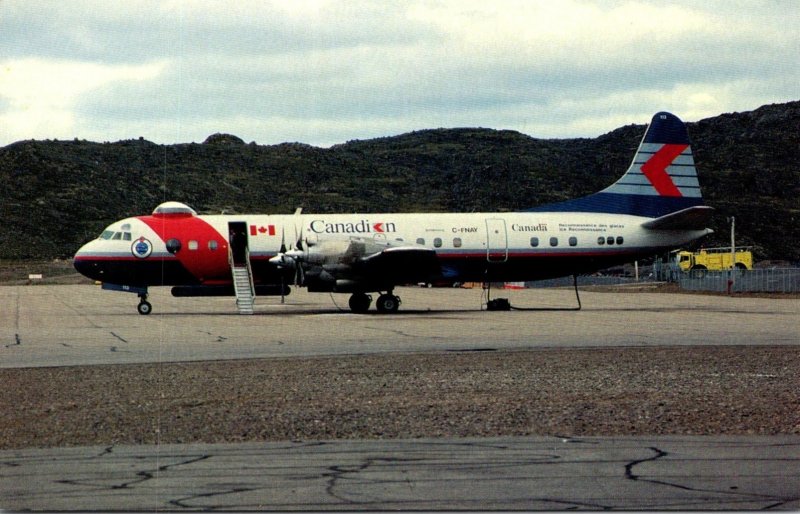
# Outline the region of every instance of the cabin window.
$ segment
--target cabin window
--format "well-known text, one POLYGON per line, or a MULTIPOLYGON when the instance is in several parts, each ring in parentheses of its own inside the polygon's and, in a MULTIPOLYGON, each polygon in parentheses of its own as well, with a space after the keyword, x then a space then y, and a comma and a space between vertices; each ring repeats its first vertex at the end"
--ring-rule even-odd
POLYGON ((575 247, 573 246, 577 246, 577 239, 575 236, 571 236, 568 241, 570 246, 575 247))
POLYGON ((460 248, 462 245, 462 239, 457 237, 453 239, 453 246, 456 248, 460 248))
POLYGON ((605 237, 601 236, 599 238, 598 236, 597 244, 600 245, 604 245, 605 243, 605 237))
POLYGON ((169 239, 166 243, 166 248, 169 253, 176 254, 181 248, 181 242, 177 239, 172 238, 174 239, 169 239))
POLYGON ((131 233, 129 232, 124 232, 123 235, 123 240, 126 241, 131 241, 132 239, 131 233))
POLYGON ((539 245, 539 238, 537 237, 531 237, 530 242, 530 246, 533 247, 538 247, 539 245))
POLYGON ((554 247, 558 246, 558 238, 556 237, 551 237, 549 243, 550 241, 550 246, 554 247))
POLYGON ((218 242, 215 240, 211 240, 208 242, 208 246, 209 250, 214 251, 216 251, 218 248, 218 242))
POLYGON ((606 241, 608 245, 613 245, 614 243, 614 237, 610 236, 608 238, 607 236, 607 241, 606 241))
POLYGON ((622 245, 624 241, 623 237, 622 236, 618 236, 616 239, 616 244, 618 245, 622 245))
POLYGON ((434 246, 434 247, 439 248, 442 246, 442 239, 437 237, 438 238, 435 238, 433 242, 434 246))
POLYGON ((417 238, 416 241, 417 244, 421 245, 425 245, 425 239, 423 238, 417 238))
POLYGON ((116 232, 113 236, 112 240, 121 240, 122 238, 122 233, 120 232, 116 232))
POLYGON ((101 239, 107 240, 112 238, 114 234, 114 232, 109 230, 105 230, 100 236, 100 240, 101 239))
POLYGON ((198 248, 198 242, 194 240, 190 240, 188 243, 188 249, 192 251, 196 251, 198 248))

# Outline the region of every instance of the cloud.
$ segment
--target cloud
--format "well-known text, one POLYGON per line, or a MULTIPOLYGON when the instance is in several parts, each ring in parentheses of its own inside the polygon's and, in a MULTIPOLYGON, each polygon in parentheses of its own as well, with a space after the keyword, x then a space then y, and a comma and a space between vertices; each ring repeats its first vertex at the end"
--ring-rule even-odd
POLYGON ((137 66, 117 65, 29 58, 0 62, 0 96, 4 101, 4 107, 0 119, 2 126, 11 128, 20 137, 37 137, 43 134, 51 134, 47 137, 70 137, 76 128, 77 120, 73 109, 79 98, 116 82, 134 83, 156 79, 165 65, 164 61, 137 66))
POLYGON ((96 79, 81 78, 63 90, 46 89, 23 110, 18 80, 15 95, 2 94, 1 119, 18 121, 7 132, 7 138, 71 136, 108 140, 142 136, 161 143, 201 141, 211 132, 226 131, 263 144, 294 140, 324 145, 433 127, 480 126, 519 130, 538 137, 592 136, 631 122, 645 122, 656 111, 668 108, 688 120, 797 98, 800 7, 794 2, 737 2, 560 1, 422 1, 396 4, 305 0, 301 2, 132 1, 123 4, 87 1, 63 3, 5 2, 0 20, 0 44, 9 63, 33 62, 71 76, 98 74, 96 79))

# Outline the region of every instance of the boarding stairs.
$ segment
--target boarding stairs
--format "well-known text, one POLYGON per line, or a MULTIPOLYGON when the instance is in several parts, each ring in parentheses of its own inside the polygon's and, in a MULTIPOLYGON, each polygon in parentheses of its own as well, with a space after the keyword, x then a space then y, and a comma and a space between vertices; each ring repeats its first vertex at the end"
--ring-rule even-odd
POLYGON ((244 263, 235 263, 230 253, 229 258, 231 267, 233 283, 236 299, 236 303, 239 314, 254 314, 255 291, 250 263, 250 256, 248 249, 244 263))

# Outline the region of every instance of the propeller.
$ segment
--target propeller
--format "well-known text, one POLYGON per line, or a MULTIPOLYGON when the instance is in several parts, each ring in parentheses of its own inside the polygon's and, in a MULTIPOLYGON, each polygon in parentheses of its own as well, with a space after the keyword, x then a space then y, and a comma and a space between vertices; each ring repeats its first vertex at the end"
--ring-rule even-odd
MULTIPOLYGON (((285 242, 285 231, 282 227, 282 235, 281 246, 277 255, 268 260, 279 268, 289 267, 293 267, 295 271, 294 278, 294 285, 299 286, 303 284, 304 280, 304 272, 302 262, 305 256, 305 252, 303 248, 303 241, 301 237, 298 237, 295 247, 287 249, 285 242)), ((295 234, 297 237, 297 226, 295 223, 295 234)), ((282 287, 283 285, 283 274, 281 274, 282 287)), ((300 208, 295 214, 299 214, 300 208)))

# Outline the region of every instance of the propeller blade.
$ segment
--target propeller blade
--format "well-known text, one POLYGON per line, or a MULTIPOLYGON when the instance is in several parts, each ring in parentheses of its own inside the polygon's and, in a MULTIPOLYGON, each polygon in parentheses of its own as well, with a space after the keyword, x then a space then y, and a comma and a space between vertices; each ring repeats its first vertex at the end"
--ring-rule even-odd
POLYGON ((302 211, 302 207, 298 207, 295 211, 294 215, 294 219, 293 221, 295 241, 296 241, 295 248, 302 250, 302 245, 301 238, 302 240, 301 228, 298 228, 298 223, 300 215, 302 211))
POLYGON ((302 272, 302 267, 299 262, 295 267, 295 273, 294 282, 295 286, 301 286, 302 272))

